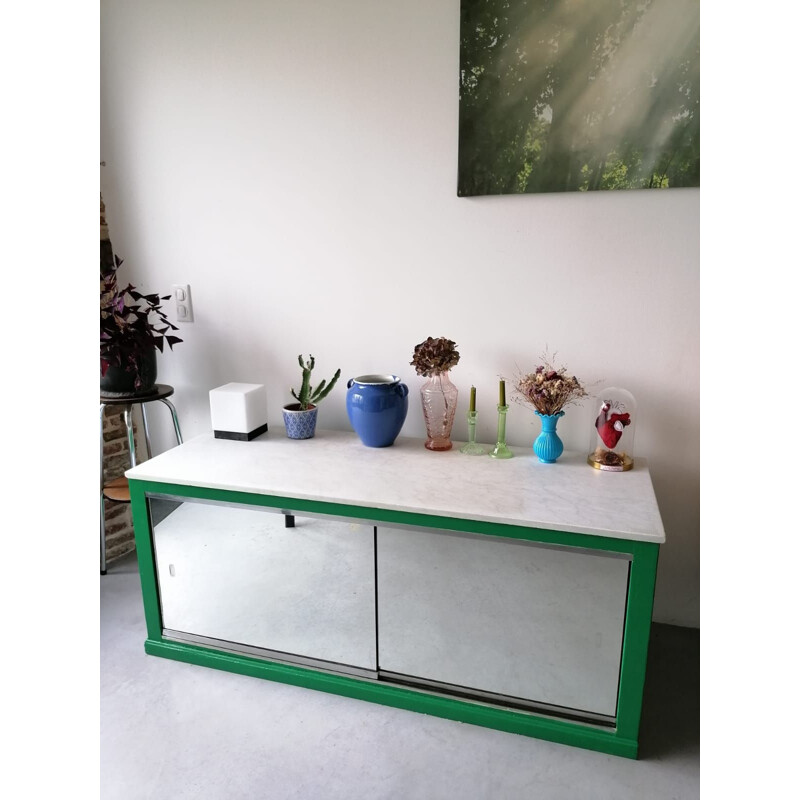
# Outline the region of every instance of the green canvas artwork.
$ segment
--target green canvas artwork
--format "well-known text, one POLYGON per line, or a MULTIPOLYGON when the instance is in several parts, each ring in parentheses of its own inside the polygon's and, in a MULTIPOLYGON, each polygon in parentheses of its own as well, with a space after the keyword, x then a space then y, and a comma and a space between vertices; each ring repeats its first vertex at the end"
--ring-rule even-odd
POLYGON ((645 188, 694 187, 700 186, 699 43, 699 0, 461 0, 460 98, 458 196, 645 188))

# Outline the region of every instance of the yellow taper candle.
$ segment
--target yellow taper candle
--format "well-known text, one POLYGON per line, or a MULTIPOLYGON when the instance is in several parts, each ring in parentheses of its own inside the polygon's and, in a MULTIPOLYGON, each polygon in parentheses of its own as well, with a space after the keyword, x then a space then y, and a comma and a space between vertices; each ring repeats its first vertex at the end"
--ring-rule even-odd
POLYGON ((499 388, 499 403, 502 407, 506 405, 505 389, 505 381, 500 379, 499 388))
POLYGON ((470 395, 470 402, 469 411, 474 413, 476 409, 476 388, 472 385, 470 395))

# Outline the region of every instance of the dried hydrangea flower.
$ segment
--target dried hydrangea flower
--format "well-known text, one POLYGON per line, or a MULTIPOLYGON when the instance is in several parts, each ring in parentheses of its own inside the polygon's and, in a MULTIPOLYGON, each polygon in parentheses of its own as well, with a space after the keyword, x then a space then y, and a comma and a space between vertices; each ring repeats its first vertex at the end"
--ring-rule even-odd
POLYGON ((457 344, 453 341, 444 337, 434 338, 429 336, 426 340, 416 345, 410 364, 415 367, 417 374, 426 377, 442 374, 458 364, 461 355, 456 351, 457 344))

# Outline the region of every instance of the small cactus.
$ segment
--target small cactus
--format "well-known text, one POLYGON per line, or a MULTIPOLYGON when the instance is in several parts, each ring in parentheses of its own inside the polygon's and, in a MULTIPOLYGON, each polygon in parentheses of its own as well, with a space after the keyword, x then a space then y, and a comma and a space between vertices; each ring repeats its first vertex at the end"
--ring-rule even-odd
POLYGON ((292 396, 299 402, 301 410, 306 410, 312 405, 318 405, 329 393, 335 385, 342 371, 338 368, 329 384, 324 380, 312 390, 310 381, 311 377, 311 373, 315 365, 315 360, 313 356, 309 354, 309 360, 304 363, 302 355, 298 355, 298 361, 302 371, 302 382, 299 394, 293 389, 291 389, 292 396))

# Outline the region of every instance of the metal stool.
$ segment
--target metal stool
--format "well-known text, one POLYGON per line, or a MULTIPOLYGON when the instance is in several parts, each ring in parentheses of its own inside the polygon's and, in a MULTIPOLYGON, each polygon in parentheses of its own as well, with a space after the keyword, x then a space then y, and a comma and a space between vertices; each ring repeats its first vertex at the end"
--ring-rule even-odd
POLYGON ((100 400, 100 558, 100 571, 102 576, 106 574, 105 520, 104 498, 125 502, 130 502, 130 495, 125 477, 105 485, 103 478, 104 445, 103 438, 103 419, 106 406, 123 406, 131 467, 136 467, 135 447, 133 429, 132 405, 140 405, 148 460, 152 456, 145 404, 159 400, 170 409, 175 433, 178 444, 183 444, 176 409, 167 398, 174 393, 174 387, 163 384, 157 384, 151 394, 138 397, 108 397, 101 395, 100 400))

